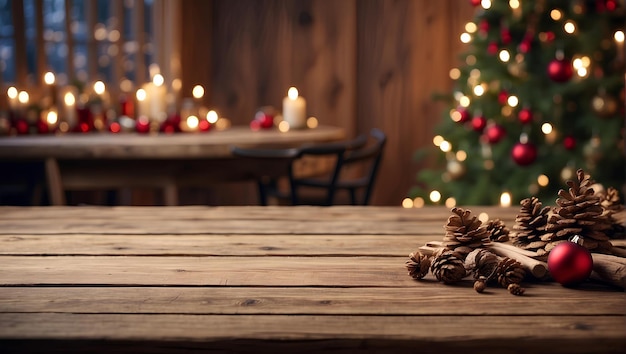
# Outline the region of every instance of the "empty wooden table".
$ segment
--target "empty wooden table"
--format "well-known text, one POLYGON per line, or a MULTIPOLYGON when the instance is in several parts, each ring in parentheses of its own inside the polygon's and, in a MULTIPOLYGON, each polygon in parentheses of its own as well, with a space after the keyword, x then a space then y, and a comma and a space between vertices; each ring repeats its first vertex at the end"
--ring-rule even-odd
MULTIPOLYGON (((343 128, 328 126, 320 126, 314 129, 292 130, 284 133, 274 129, 255 131, 246 126, 236 126, 224 130, 193 134, 92 134, 41 135, 0 137, 0 161, 45 161, 46 180, 52 205, 65 205, 64 191, 75 189, 109 189, 127 187, 155 187, 164 190, 166 205, 178 205, 178 186, 183 185, 204 185, 213 181, 230 181, 245 178, 260 167, 251 165, 243 166, 230 154, 230 147, 234 145, 253 147, 293 147, 301 144, 334 141, 346 138, 343 128)), ((268 168, 267 162, 262 168, 268 168)))
MULTIPOLYGON (((6 353, 33 352, 188 352, 198 350, 222 352, 323 352, 595 353, 624 353, 626 342, 626 297, 622 290, 589 281, 578 289, 566 288, 552 282, 525 283, 526 295, 514 296, 496 285, 481 295, 473 290, 470 278, 450 287, 437 282, 429 275, 422 281, 412 280, 403 265, 409 253, 428 241, 441 239, 449 210, 442 207, 411 209, 384 207, 0 207, 0 348, 6 353)), ((512 225, 516 209, 473 208, 512 225)))

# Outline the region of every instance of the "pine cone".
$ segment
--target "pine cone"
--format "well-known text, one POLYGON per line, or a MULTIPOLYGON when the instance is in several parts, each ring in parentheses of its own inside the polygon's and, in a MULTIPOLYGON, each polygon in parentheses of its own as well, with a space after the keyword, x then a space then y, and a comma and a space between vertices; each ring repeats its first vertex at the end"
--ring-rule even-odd
POLYGON ((421 279, 428 273, 431 262, 431 258, 423 254, 419 251, 414 252, 409 255, 409 260, 406 261, 406 267, 410 276, 415 279, 421 279))
POLYGON ((466 257, 464 264, 467 271, 473 273, 474 279, 478 279, 482 277, 489 278, 493 273, 498 263, 498 257, 491 252, 485 249, 476 249, 469 253, 466 257))
POLYGON ((447 223, 444 227, 446 231, 443 240, 443 245, 449 250, 459 253, 461 258, 464 259, 466 255, 474 249, 490 243, 489 234, 484 226, 481 226, 482 222, 475 217, 471 216, 471 211, 456 207, 451 210, 453 214, 448 219, 447 223))
POLYGON ((463 262, 459 257, 459 253, 443 249, 435 253, 431 266, 431 270, 437 279, 447 284, 456 283, 466 276, 466 271, 463 262))
POLYGON ((558 206, 554 210, 553 214, 549 216, 546 228, 546 234, 541 237, 542 241, 548 242, 544 248, 548 252, 559 243, 564 241, 575 235, 581 235, 584 240, 582 245, 591 251, 609 253, 612 247, 606 232, 613 227, 609 216, 603 213, 604 210, 600 204, 600 199, 591 187, 594 182, 589 175, 585 174, 580 168, 577 172, 577 181, 567 181, 570 191, 560 190, 559 197, 556 202, 558 206))
POLYGON ((505 224, 499 219, 495 219, 493 220, 489 220, 486 224, 486 228, 489 234, 490 241, 497 242, 505 242, 509 240, 509 231, 505 224))
POLYGON ((503 257, 499 262, 496 268, 495 275, 499 284, 506 288, 511 284, 519 284, 523 279, 525 275, 525 271, 523 267, 519 262, 514 259, 507 257, 503 257))
POLYGON ((531 197, 520 201, 521 207, 520 212, 515 219, 515 223, 511 237, 515 246, 528 250, 535 251, 540 255, 545 254, 544 248, 547 242, 540 239, 544 235, 550 207, 542 207, 542 203, 537 197, 531 197))
POLYGON ((626 238, 626 227, 617 220, 613 215, 623 210, 624 206, 620 202, 620 198, 618 190, 610 186, 606 191, 602 187, 599 192, 595 193, 600 197, 600 203, 604 210, 603 214, 607 215, 611 223, 611 228, 606 231, 607 236, 611 239, 621 239, 626 238))
POLYGON ((508 285, 507 290, 513 295, 520 296, 524 294, 525 290, 525 289, 518 284, 516 283, 512 283, 508 285))

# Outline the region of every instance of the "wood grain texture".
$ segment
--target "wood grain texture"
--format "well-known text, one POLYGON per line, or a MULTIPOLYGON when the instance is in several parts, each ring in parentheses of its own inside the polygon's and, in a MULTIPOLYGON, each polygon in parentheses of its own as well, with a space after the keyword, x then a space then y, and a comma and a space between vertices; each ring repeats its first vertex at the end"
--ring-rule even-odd
POLYGON ((259 107, 269 105, 281 109, 281 102, 289 86, 296 86, 307 100, 308 113, 317 117, 323 123, 343 127, 350 136, 367 132, 374 127, 382 128, 389 137, 381 175, 373 199, 374 205, 398 205, 414 181, 418 167, 410 158, 416 149, 431 143, 433 126, 440 119, 443 106, 430 100, 434 91, 447 91, 452 85, 447 72, 457 64, 456 57, 462 48, 458 38, 466 21, 472 17, 473 9, 468 3, 450 0, 431 2, 405 0, 397 1, 366 0, 362 1, 302 0, 214 0, 210 2, 197 1, 184 4, 190 20, 201 24, 192 40, 183 41, 183 72, 187 72, 184 86, 206 78, 205 86, 210 87, 210 104, 236 124, 248 124, 259 107), (208 64, 213 69, 210 75, 202 74, 208 64), (194 77, 197 64, 201 65, 200 74, 194 77), (209 29, 205 18, 211 18, 213 22, 209 29), (206 36, 211 38, 209 45, 204 45, 206 36), (200 64, 201 57, 211 58, 200 64))
MULTIPOLYGON (((405 264, 408 253, 427 241, 442 239, 444 221, 451 215, 447 208, 403 209, 399 207, 186 207, 0 207, 0 347, 7 352, 100 352, 147 353, 204 351, 227 352, 364 352, 489 353, 621 353, 626 345, 625 330, 626 298, 621 290, 592 280, 571 288, 551 282, 524 281, 525 296, 511 296, 507 290, 493 283, 483 294, 475 293, 471 276, 451 286, 436 281, 431 273, 418 282, 407 275, 405 264)), ((517 208, 475 208, 511 224, 517 208)))

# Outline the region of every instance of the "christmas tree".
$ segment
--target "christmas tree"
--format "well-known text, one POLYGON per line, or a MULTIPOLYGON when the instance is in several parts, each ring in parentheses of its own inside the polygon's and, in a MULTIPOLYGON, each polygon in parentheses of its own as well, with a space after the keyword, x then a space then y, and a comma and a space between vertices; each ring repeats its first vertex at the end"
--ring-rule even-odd
POLYGON ((535 196, 552 204, 565 180, 575 178, 575 172, 579 167, 591 174, 598 183, 623 191, 626 171, 624 145, 624 3, 616 0, 567 1, 555 0, 470 0, 476 8, 474 20, 466 25, 461 41, 467 44, 467 51, 461 56, 462 65, 449 71, 456 85, 452 93, 443 97, 449 106, 435 132, 434 145, 418 151, 416 160, 436 155, 439 160, 426 163, 431 167, 418 173, 416 186, 410 191, 411 197, 428 202, 472 205, 516 203, 529 196, 535 196))

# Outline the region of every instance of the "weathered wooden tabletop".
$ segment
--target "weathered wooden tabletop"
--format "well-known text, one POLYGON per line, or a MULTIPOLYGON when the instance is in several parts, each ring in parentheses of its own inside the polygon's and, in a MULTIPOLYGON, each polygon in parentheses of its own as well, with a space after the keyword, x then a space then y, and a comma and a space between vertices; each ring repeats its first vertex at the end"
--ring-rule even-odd
MULTIPOLYGON (((388 207, 190 207, 0 207, 0 352, 185 352, 197 350, 236 352, 369 352, 592 353, 624 353, 626 348, 626 295, 619 289, 590 281, 573 290, 551 282, 525 282, 526 295, 514 296, 494 285, 481 295, 473 291, 471 278, 453 286, 440 284, 430 275, 420 282, 409 278, 404 263, 409 253, 426 242, 441 239, 449 210, 442 207, 407 209, 388 207)), ((512 227, 516 208, 473 207, 473 213, 485 212, 512 227)))

